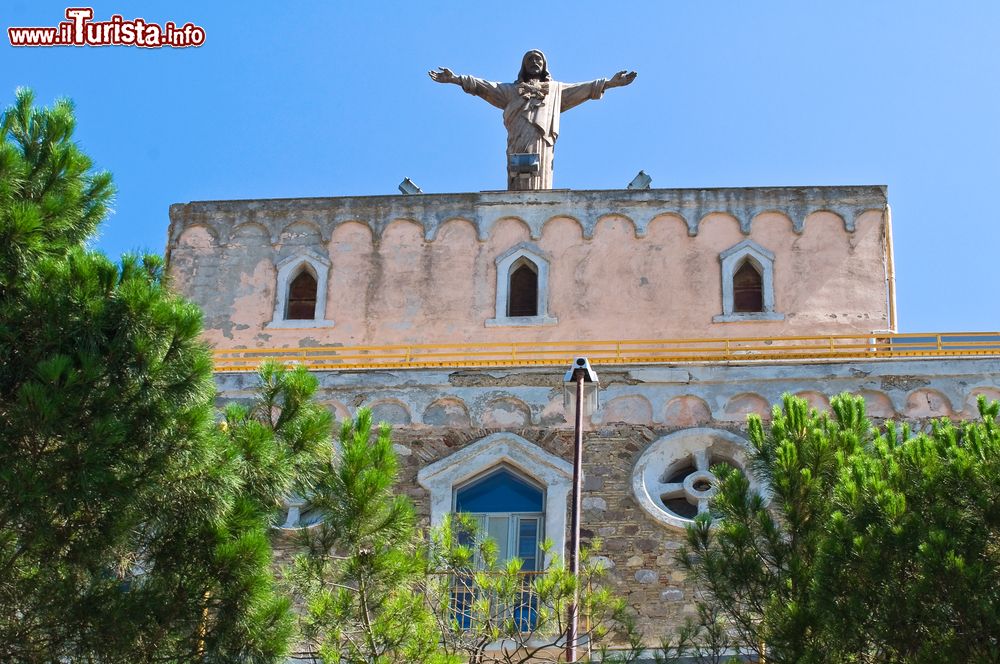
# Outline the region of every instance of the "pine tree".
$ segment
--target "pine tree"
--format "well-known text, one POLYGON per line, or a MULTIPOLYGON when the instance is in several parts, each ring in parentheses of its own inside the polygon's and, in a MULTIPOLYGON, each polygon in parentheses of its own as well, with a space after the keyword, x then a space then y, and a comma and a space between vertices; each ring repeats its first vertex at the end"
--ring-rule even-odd
POLYGON ((117 264, 83 246, 106 213, 113 193, 109 175, 93 171, 91 162, 72 141, 73 115, 68 101, 46 110, 33 107, 31 93, 19 90, 16 103, 3 114, 0 150, 0 662, 279 661, 287 650, 291 626, 287 603, 275 591, 267 532, 279 496, 296 488, 293 475, 312 466, 309 457, 322 456, 330 419, 304 403, 316 385, 301 374, 264 373, 262 398, 285 409, 276 422, 231 408, 221 429, 215 422, 211 356, 200 341, 201 319, 198 309, 170 292, 160 258, 127 256, 117 264))
POLYGON ((312 656, 324 662, 387 664, 398 662, 429 663, 452 661, 439 651, 440 635, 418 589, 425 569, 411 502, 394 492, 397 464, 388 425, 382 422, 373 436, 370 410, 360 409, 355 419, 342 423, 337 456, 310 495, 310 503, 325 519, 312 531, 305 531, 308 552, 296 558, 292 577, 305 605, 301 627, 312 656))
POLYGON ((590 661, 588 652, 600 653, 601 662, 636 662, 643 651, 641 636, 623 601, 602 584, 608 568, 592 554, 600 549, 599 539, 581 551, 580 577, 574 577, 561 558, 553 554, 550 541, 543 543, 542 552, 550 559, 543 570, 529 574, 522 573, 522 559, 515 557, 505 561, 499 559, 497 543, 479 530, 475 522, 458 514, 432 531, 423 593, 439 626, 444 652, 475 664, 523 664, 561 661, 566 647, 567 617, 570 604, 575 600, 581 617, 578 635, 580 661, 590 661), (626 648, 612 651, 609 646, 613 640, 627 644, 626 648))
POLYGON ((733 632, 738 646, 772 662, 877 662, 1000 661, 1000 429, 996 421, 1000 406, 980 400, 982 421, 956 426, 945 420, 935 422, 928 435, 889 423, 880 433, 866 419, 863 398, 846 394, 832 399, 833 416, 810 409, 806 401, 786 396, 767 431, 757 416, 750 417, 749 469, 768 486, 768 498, 751 491, 747 477, 737 469, 718 467, 718 493, 711 504, 719 522, 700 516, 688 531, 688 545, 677 560, 690 571, 693 582, 704 589, 703 612, 733 632))
POLYGON ((940 662, 945 654, 953 662, 1000 662, 1000 426, 996 423, 1000 404, 989 404, 979 397, 981 421, 956 424, 943 420, 935 422, 929 434, 911 435, 907 428, 891 426, 874 440, 869 453, 848 458, 832 499, 834 510, 817 556, 815 584, 827 592, 816 594, 817 614, 842 652, 858 653, 860 661, 940 662))

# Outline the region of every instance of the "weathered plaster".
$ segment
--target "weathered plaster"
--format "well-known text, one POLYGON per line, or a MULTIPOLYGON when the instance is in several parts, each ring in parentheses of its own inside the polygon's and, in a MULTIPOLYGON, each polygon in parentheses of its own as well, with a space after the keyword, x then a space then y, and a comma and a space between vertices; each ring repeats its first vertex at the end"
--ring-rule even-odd
MULTIPOLYGON (((751 411, 769 418, 771 406, 780 402, 783 393, 800 394, 816 408, 826 409, 830 398, 844 391, 864 395, 871 418, 899 417, 916 420, 947 415, 966 417, 975 415, 975 396, 981 393, 993 398, 1000 395, 1000 359, 953 358, 929 360, 892 360, 856 362, 705 364, 674 367, 659 365, 595 368, 602 380, 600 397, 603 407, 594 414, 588 424, 602 428, 620 421, 630 425, 686 427, 728 422, 742 424, 751 411)), ((562 371, 554 367, 480 370, 411 370, 356 372, 318 371, 320 399, 347 405, 352 415, 359 406, 393 402, 399 408, 393 418, 410 419, 409 426, 421 428, 459 425, 511 430, 542 425, 557 429, 572 429, 572 421, 562 411, 562 371)), ((248 398, 257 380, 253 373, 220 373, 216 378, 222 398, 248 398)))
POLYGON ((889 327, 884 189, 879 187, 829 187, 694 190, 497 192, 437 195, 200 202, 172 206, 168 249, 169 265, 176 287, 205 309, 208 342, 229 347, 296 347, 306 334, 322 345, 342 345, 602 339, 669 338, 851 333, 866 334, 889 327), (268 329, 282 290, 260 265, 264 261, 273 271, 283 260, 307 250, 321 254, 330 262, 325 316, 338 324, 324 330, 268 329), (712 322, 725 314, 719 254, 748 239, 774 253, 774 311, 785 315, 785 320, 757 320, 773 316, 744 317, 736 322, 712 322), (546 258, 541 316, 511 327, 497 311, 506 279, 496 262, 514 247, 530 245, 546 258), (248 285, 261 300, 249 300, 248 285))

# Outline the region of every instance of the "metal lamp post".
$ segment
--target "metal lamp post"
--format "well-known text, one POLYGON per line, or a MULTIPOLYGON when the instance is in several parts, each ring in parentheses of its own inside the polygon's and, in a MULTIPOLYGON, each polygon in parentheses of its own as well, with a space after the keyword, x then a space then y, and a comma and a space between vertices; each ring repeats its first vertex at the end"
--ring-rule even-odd
POLYGON ((568 610, 566 645, 566 662, 577 662, 576 652, 578 637, 579 562, 582 466, 583 441, 582 437, 583 417, 585 413, 591 415, 598 406, 598 394, 599 380, 586 357, 577 357, 564 377, 564 406, 569 410, 575 406, 575 432, 571 523, 569 559, 571 573, 577 583, 574 588, 574 596, 568 610))

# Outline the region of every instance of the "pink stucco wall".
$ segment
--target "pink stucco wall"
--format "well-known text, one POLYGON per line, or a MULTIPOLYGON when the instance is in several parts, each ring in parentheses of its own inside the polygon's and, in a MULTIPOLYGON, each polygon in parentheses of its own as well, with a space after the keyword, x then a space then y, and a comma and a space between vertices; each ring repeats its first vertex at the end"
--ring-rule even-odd
POLYGON ((743 232, 735 215, 721 209, 700 217, 695 235, 679 213, 644 209, 648 218, 640 238, 627 204, 597 219, 587 235, 572 206, 534 226, 513 214, 495 219, 484 234, 470 220, 455 218, 439 223, 431 240, 422 219, 393 219, 380 226, 362 218, 325 229, 317 222, 281 214, 279 224, 267 217, 266 203, 250 221, 238 214, 175 214, 168 256, 175 287, 204 308, 208 340, 217 347, 289 347, 335 344, 342 345, 560 340, 655 339, 869 333, 889 328, 886 255, 888 241, 884 209, 859 211, 849 231, 843 217, 822 209, 803 216, 801 232, 795 232, 790 216, 778 210, 755 214, 748 235, 743 232), (520 243, 527 243, 549 258, 549 314, 559 322, 550 326, 489 327, 484 323, 495 316, 496 258, 520 243), (782 321, 712 322, 723 311, 719 253, 748 238, 774 254, 775 312, 785 315, 782 321), (306 248, 330 259, 326 318, 336 322, 332 327, 268 329, 275 308, 277 262, 306 248))

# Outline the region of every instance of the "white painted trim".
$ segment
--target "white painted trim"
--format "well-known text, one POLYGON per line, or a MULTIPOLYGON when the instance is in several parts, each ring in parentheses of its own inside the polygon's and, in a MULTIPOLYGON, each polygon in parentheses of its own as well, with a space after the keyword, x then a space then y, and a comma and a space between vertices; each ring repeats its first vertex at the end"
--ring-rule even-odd
POLYGON ((520 317, 508 317, 487 319, 485 322, 485 327, 501 327, 522 326, 526 327, 533 326, 548 326, 558 324, 558 319, 547 316, 522 316, 520 317))
POLYGON ((784 320, 784 314, 775 312, 774 279, 774 254, 749 238, 720 253, 722 285, 722 314, 713 317, 713 322, 739 322, 759 320, 784 320), (745 260, 749 260, 760 272, 762 279, 763 312, 734 312, 734 293, 733 282, 735 273, 745 260))
POLYGON ((272 321, 265 325, 266 329, 309 329, 333 327, 335 323, 331 320, 327 320, 323 319, 319 320, 299 319, 293 320, 284 320, 272 321))
POLYGON ((757 312, 741 312, 728 315, 714 315, 712 321, 716 323, 737 322, 770 321, 778 321, 786 319, 784 314, 779 313, 757 312))
POLYGON ((329 259, 313 251, 307 249, 281 260, 276 266, 278 270, 276 282, 275 305, 272 319, 265 328, 317 328, 334 326, 334 321, 326 319, 327 286, 330 263, 329 259), (309 270, 317 280, 316 306, 313 319, 286 319, 288 293, 291 282, 303 269, 309 270))
POLYGON ((573 468, 571 464, 513 433, 501 432, 487 436, 420 470, 417 476, 418 483, 430 493, 431 522, 432 528, 441 525, 447 515, 452 513, 454 488, 500 465, 505 464, 545 487, 545 501, 544 534, 554 545, 545 558, 545 565, 549 566, 553 554, 565 556, 568 500, 572 487, 573 468))
POLYGON ((555 317, 549 316, 548 309, 549 275, 549 259, 538 247, 530 243, 520 243, 496 259, 497 270, 496 275, 497 280, 496 291, 495 318, 485 320, 485 327, 532 326, 556 325, 558 321, 555 317), (536 267, 537 281, 537 316, 512 317, 507 315, 509 294, 510 271, 522 259, 526 259, 536 267))

